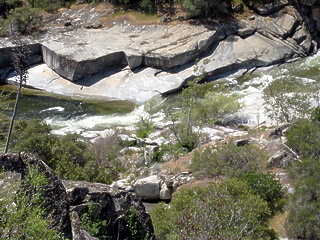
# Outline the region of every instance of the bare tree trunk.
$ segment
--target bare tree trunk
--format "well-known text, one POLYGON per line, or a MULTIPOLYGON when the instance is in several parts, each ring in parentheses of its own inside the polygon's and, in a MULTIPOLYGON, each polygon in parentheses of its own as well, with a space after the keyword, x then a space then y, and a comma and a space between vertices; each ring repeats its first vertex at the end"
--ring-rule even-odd
POLYGON ((7 139, 4 151, 4 155, 8 152, 12 131, 18 107, 18 103, 21 92, 23 87, 27 80, 28 76, 28 66, 29 50, 27 46, 26 42, 24 42, 20 34, 13 30, 11 30, 12 42, 15 46, 12 49, 13 64, 15 71, 15 75, 16 75, 15 79, 18 84, 18 89, 17 93, 14 107, 7 136, 7 139))

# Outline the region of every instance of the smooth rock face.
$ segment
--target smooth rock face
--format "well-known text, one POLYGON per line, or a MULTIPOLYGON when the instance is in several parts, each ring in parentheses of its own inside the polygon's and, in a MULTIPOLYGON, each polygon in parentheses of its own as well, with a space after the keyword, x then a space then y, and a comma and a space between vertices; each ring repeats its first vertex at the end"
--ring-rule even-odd
MULTIPOLYGON (((237 72, 242 73, 257 67, 262 67, 285 62, 291 59, 307 56, 315 51, 318 39, 314 38, 315 33, 309 31, 308 27, 313 26, 304 22, 304 17, 284 0, 272 5, 272 14, 266 17, 257 15, 247 20, 243 19, 238 22, 221 24, 196 25, 187 23, 137 26, 124 22, 114 22, 114 26, 95 29, 89 29, 78 27, 83 23, 78 20, 88 18, 81 9, 77 12, 65 11, 73 26, 62 29, 52 29, 38 40, 45 65, 38 65, 30 69, 30 78, 27 83, 29 86, 61 94, 73 96, 104 98, 110 100, 127 100, 140 103, 160 94, 167 94, 178 90, 188 81, 204 74, 212 80, 237 72), (286 6, 286 11, 278 10, 274 13, 274 7, 282 9, 286 6), (76 83, 68 82, 67 79, 76 83)), ((313 6, 312 18, 315 23, 319 24, 319 12, 317 6, 313 6)), ((93 13, 88 20, 93 23, 101 17, 101 13, 85 9, 93 13)), ((0 58, 0 67, 4 67, 7 60, 0 58)), ((2 47, 0 51, 5 54, 8 48, 2 47)), ((15 78, 11 77, 7 82, 13 82, 15 78)))

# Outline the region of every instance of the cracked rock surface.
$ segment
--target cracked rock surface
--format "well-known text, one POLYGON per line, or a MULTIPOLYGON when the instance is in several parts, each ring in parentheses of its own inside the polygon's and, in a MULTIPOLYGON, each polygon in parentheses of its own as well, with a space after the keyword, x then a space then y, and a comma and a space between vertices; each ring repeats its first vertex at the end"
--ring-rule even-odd
MULTIPOLYGON (((303 21, 303 17, 291 6, 286 6, 281 10, 266 17, 257 15, 252 16, 248 19, 221 24, 207 24, 175 23, 152 25, 133 25, 126 21, 115 22, 110 26, 103 26, 97 29, 81 27, 88 21, 94 22, 103 14, 93 13, 89 19, 82 8, 78 9, 78 18, 76 12, 69 13, 68 17, 72 23, 72 28, 62 26, 58 19, 50 30, 39 38, 34 40, 33 55, 42 55, 43 62, 33 66, 29 71, 30 75, 27 85, 40 89, 61 94, 73 96, 102 98, 110 100, 127 100, 140 103, 160 94, 165 94, 173 92, 181 88, 187 81, 205 74, 209 80, 236 73, 242 74, 253 68, 283 63, 290 60, 307 56, 315 52, 317 48, 317 40, 303 21)), ((1 55, 0 68, 4 68, 10 47, 4 40, 0 51, 1 55)), ((7 82, 14 81, 13 75, 7 82)))

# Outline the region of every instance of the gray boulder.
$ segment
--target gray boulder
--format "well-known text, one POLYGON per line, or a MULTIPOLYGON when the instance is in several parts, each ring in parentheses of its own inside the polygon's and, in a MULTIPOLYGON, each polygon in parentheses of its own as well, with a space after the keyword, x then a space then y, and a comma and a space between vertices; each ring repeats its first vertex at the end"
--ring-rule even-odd
POLYGON ((147 233, 153 240, 153 228, 150 216, 146 213, 145 208, 139 199, 135 194, 128 192, 119 190, 108 185, 96 183, 92 183, 80 181, 62 181, 67 190, 68 194, 68 198, 71 203, 70 210, 72 212, 76 212, 79 217, 83 216, 83 214, 89 213, 90 217, 95 220, 106 221, 106 225, 104 230, 107 235, 107 239, 123 239, 127 239, 131 234, 130 230, 127 226, 127 221, 128 217, 131 213, 131 207, 137 210, 139 222, 137 223, 139 236, 145 236, 147 233))
POLYGON ((293 163, 291 162, 297 159, 293 157, 293 156, 286 152, 278 152, 268 160, 268 165, 274 167, 282 168, 286 168, 290 166, 293 163))
POLYGON ((140 198, 145 201, 153 201, 158 200, 160 199, 160 195, 161 187, 164 182, 164 176, 154 175, 145 178, 139 179, 133 184, 133 188, 136 193, 139 197, 140 198))
POLYGON ((24 153, 20 154, 9 154, 0 156, 0 169, 6 170, 6 177, 1 179, 0 184, 0 195, 12 194, 16 191, 25 191, 18 183, 17 188, 12 189, 11 186, 14 182, 23 180, 27 170, 31 166, 40 170, 46 176, 48 180, 47 184, 43 187, 44 208, 46 209, 47 219, 50 221, 51 227, 58 231, 66 238, 73 240, 93 240, 98 239, 93 237, 82 228, 80 218, 85 214, 89 215, 93 221, 97 221, 106 222, 106 225, 102 227, 108 239, 122 240, 131 238, 131 232, 128 226, 128 215, 135 214, 132 209, 136 210, 138 222, 136 223, 139 236, 144 236, 149 234, 150 239, 154 239, 153 227, 150 216, 145 210, 144 206, 135 194, 122 191, 104 184, 83 182, 67 181, 61 181, 57 175, 42 161, 29 154, 24 153))

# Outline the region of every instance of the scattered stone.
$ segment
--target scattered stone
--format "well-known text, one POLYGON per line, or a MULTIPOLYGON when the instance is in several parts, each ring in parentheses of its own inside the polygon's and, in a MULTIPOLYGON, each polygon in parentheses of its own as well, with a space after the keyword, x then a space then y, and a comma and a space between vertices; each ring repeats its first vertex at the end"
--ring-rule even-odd
POLYGON ((268 160, 268 165, 275 167, 284 168, 286 168, 291 165, 292 161, 296 160, 297 159, 291 156, 293 155, 291 155, 286 152, 278 152, 268 160))
POLYGON ((72 22, 70 21, 66 22, 64 24, 65 27, 68 27, 72 25, 72 22))
POLYGON ((289 130, 287 129, 292 125, 289 123, 287 123, 280 126, 281 127, 276 128, 269 133, 268 137, 269 139, 273 139, 274 140, 279 138, 285 135, 283 134, 285 133, 289 130))
POLYGON ((244 4, 243 3, 240 3, 232 5, 232 11, 235 13, 242 13, 244 10, 244 4))
POLYGON ((234 142, 237 147, 242 147, 248 145, 249 145, 250 141, 249 139, 240 139, 242 140, 237 140, 234 142))

